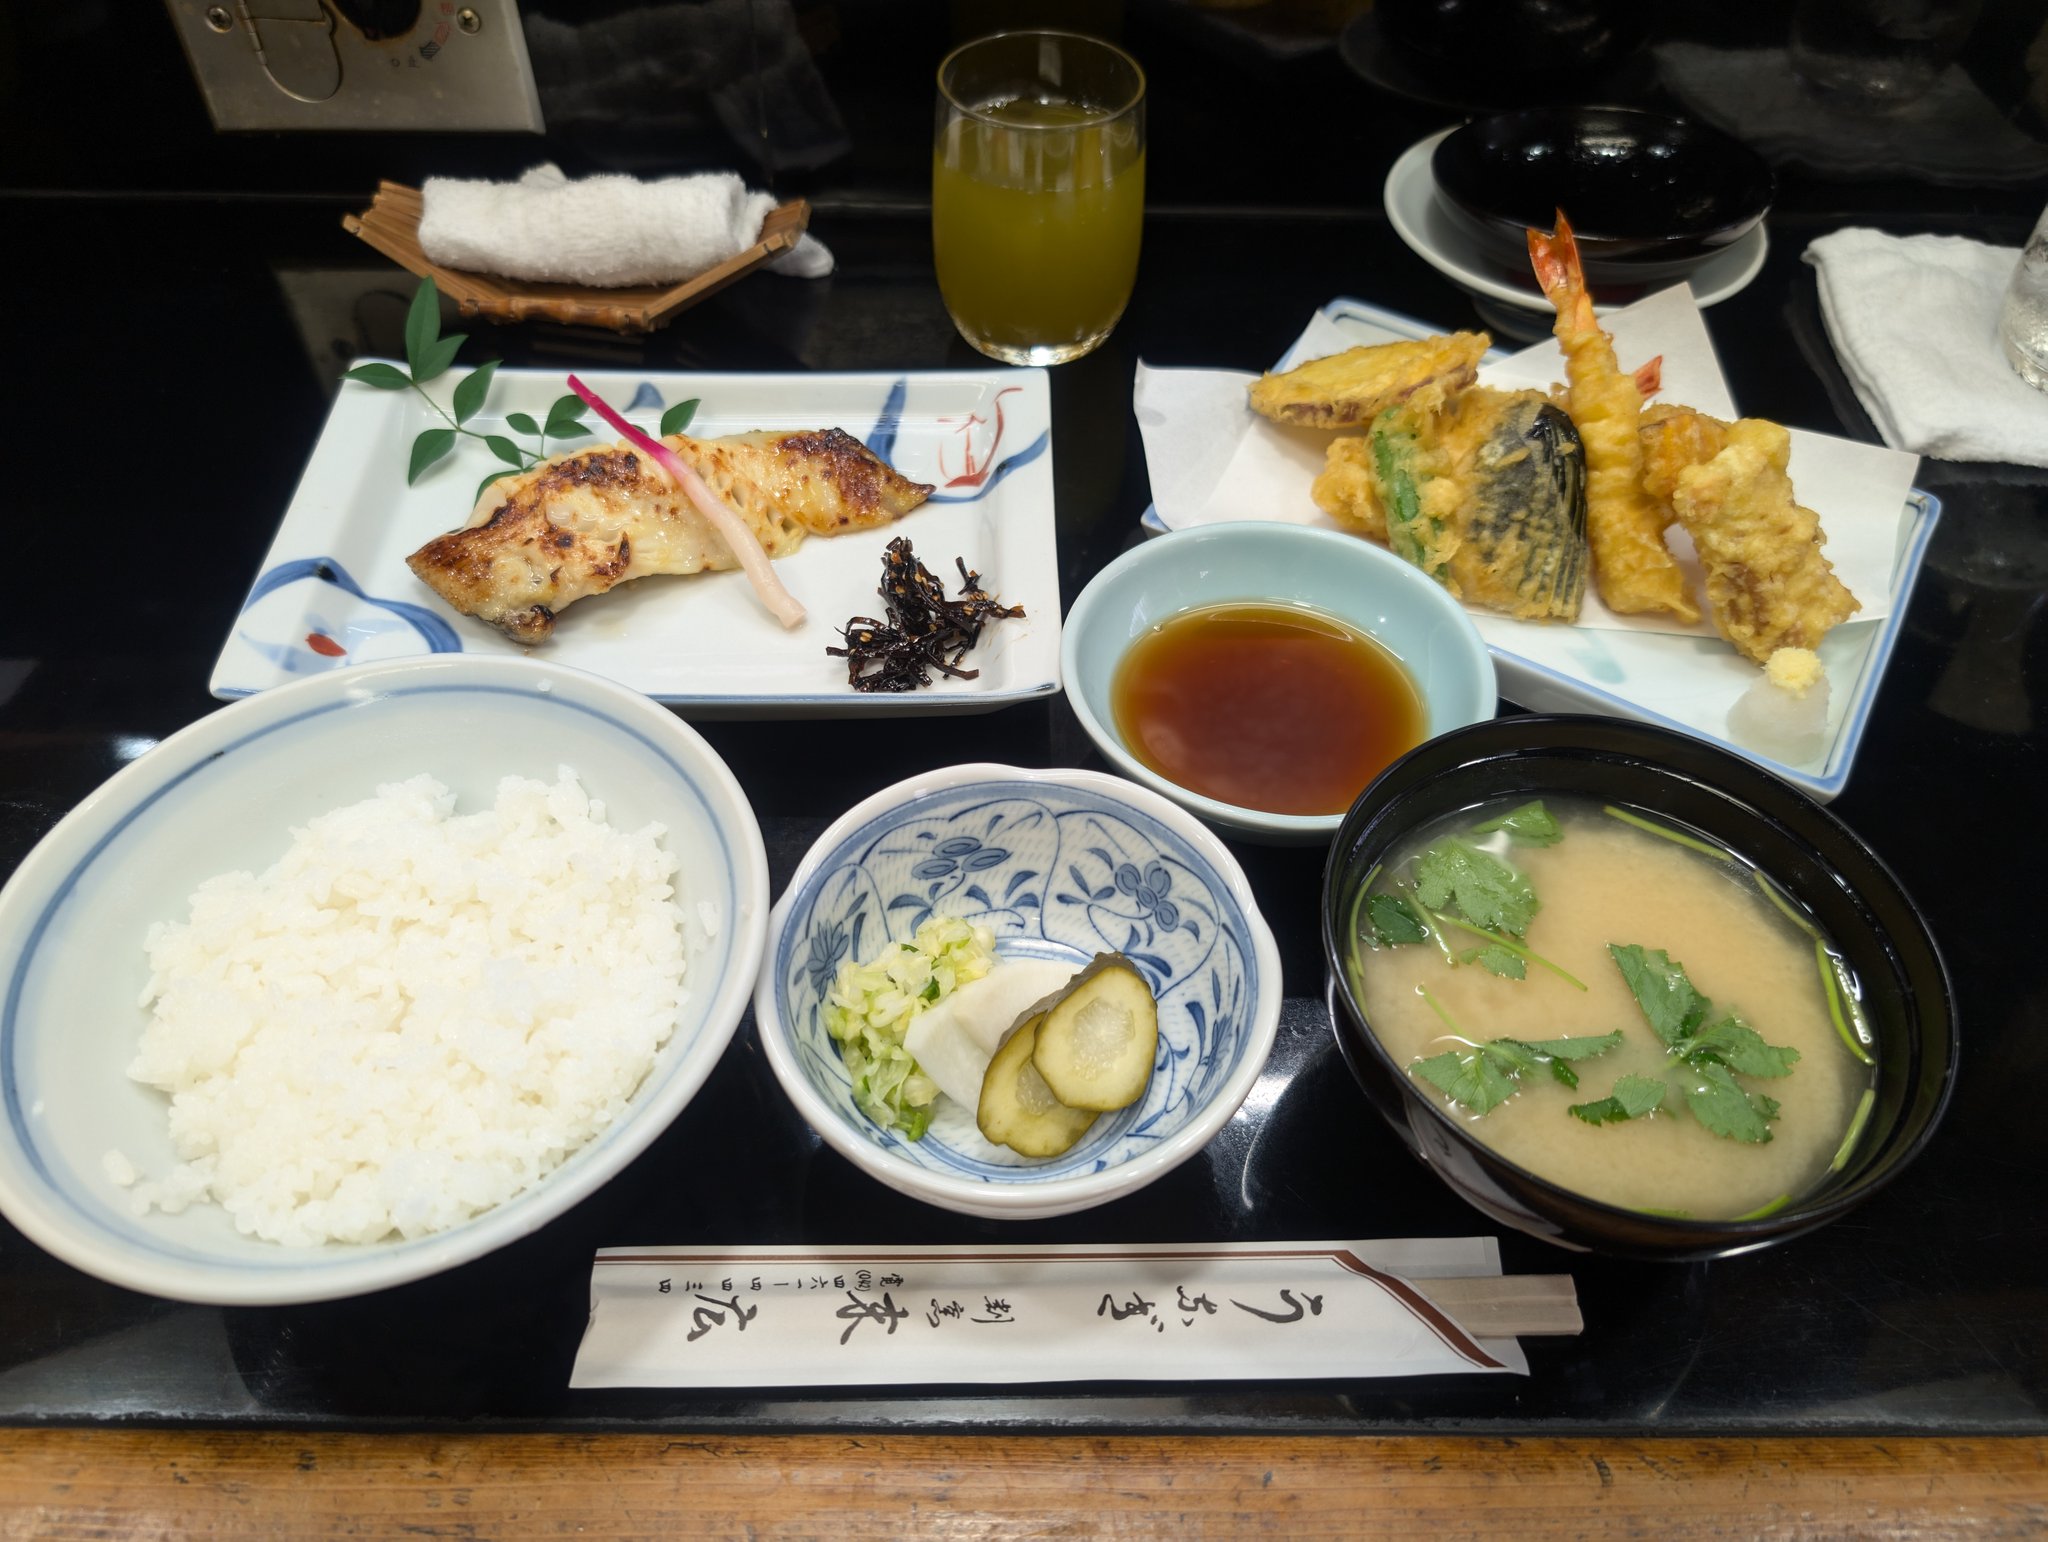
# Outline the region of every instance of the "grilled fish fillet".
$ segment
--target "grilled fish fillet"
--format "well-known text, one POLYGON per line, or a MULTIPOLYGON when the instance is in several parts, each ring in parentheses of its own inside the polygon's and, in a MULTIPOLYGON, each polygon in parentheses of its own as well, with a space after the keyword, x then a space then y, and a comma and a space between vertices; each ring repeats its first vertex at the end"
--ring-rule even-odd
MULTIPOLYGON (((431 540, 407 559, 412 571, 456 609, 495 625, 514 641, 531 644, 547 640, 563 607, 641 576, 736 569, 739 564, 727 544, 658 466, 624 443, 566 453, 491 485, 463 528, 431 540)), ((746 521, 771 559, 793 552, 808 534, 830 535, 889 524, 920 505, 934 489, 906 479, 845 431, 834 428, 791 432, 759 431, 707 440, 669 434, 663 441, 746 521)))

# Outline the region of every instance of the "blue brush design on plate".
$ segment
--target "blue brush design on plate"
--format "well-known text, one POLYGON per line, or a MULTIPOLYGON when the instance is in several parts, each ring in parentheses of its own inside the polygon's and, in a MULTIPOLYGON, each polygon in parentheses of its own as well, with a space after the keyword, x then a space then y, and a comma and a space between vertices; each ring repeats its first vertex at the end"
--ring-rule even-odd
POLYGON ((663 398, 652 382, 642 381, 625 407, 626 411, 646 410, 661 411, 664 406, 663 398))
POLYGON ((1187 842, 1168 827, 1100 790, 1039 783, 980 784, 937 792, 882 815, 849 837, 804 881, 774 960, 781 1023, 807 1076, 845 1122, 876 1144, 927 1170, 1008 1183, 1039 1181, 1102 1169, 1129 1159, 1178 1131, 1201 1109, 1243 1054, 1258 986, 1249 923, 1225 884, 1187 842), (1102 1117, 1081 1143, 1060 1158, 1033 1162, 985 1142, 975 1128, 974 1111, 941 1101, 928 1133, 916 1143, 877 1126, 854 1106, 849 1075, 824 1023, 824 1002, 846 961, 865 962, 936 914, 989 927, 1002 955, 1056 958, 1080 966, 1097 953, 1120 952, 1142 973, 1158 998, 1160 1039, 1152 1080, 1137 1106, 1102 1117))
POLYGON ((899 432, 907 394, 907 377, 898 377, 891 386, 874 427, 864 442, 870 451, 879 458, 892 464, 895 442, 899 432))
POLYGON ((926 502, 933 504, 956 504, 976 502, 984 498, 1014 471, 1037 460, 1049 448, 1049 430, 1042 433, 1020 452, 999 462, 977 489, 966 494, 934 493, 926 502))
MULTIPOLYGON (((969 488, 964 492, 936 491, 925 501, 929 504, 969 504, 984 499, 1013 472, 1041 458, 1050 446, 1050 433, 1046 429, 1022 450, 997 462, 988 470, 947 480, 942 455, 937 473, 941 486, 969 488)), ((907 395, 907 377, 893 381, 875 425, 863 442, 879 458, 892 464, 907 395)), ((998 453, 1003 432, 999 415, 989 453, 998 453)), ((974 418, 973 426, 980 426, 981 420, 974 418)), ((913 474, 899 465, 898 470, 913 474)))
MULTIPOLYGON (((342 565, 330 557, 318 556, 285 561, 261 575, 252 587, 241 610, 244 617, 260 601, 280 588, 309 579, 330 585, 364 603, 385 610, 418 633, 430 653, 463 652, 460 639, 448 622, 421 605, 367 594, 342 565)), ((256 639, 243 631, 244 640, 275 661, 278 648, 289 650, 292 645, 256 639)), ((329 661, 339 662, 340 654, 329 661)))

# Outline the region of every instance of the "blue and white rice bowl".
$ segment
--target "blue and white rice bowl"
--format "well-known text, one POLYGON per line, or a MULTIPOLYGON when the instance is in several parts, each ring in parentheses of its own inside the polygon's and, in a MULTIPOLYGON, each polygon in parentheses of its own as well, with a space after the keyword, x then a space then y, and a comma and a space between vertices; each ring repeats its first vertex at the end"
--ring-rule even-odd
POLYGON ((1234 1115, 1266 1063, 1277 1029, 1283 990, 1276 946, 1237 861, 1200 821, 1149 789, 1100 773, 969 763, 913 778, 866 799, 835 822, 809 851, 770 917, 768 958, 754 998, 759 1032, 773 1069, 799 1111, 831 1147, 880 1182, 942 1208, 989 1218, 1037 1218, 1073 1213, 1135 1191, 1197 1153, 1234 1115), (916 1142, 878 1126, 854 1103, 851 1078, 824 1021, 823 1004, 844 961, 867 961, 935 914, 990 927, 999 956, 1065 960, 1078 969, 1099 952, 1122 952, 1144 976, 1157 998, 1160 1037, 1153 1076, 1138 1104, 1101 1117, 1076 1146, 1055 1159, 1028 1159, 981 1137, 973 1110, 941 1098, 927 1132, 916 1142))
POLYGON ((31 1240, 79 1269, 132 1289, 177 1299, 224 1304, 275 1304, 332 1299, 414 1280, 480 1256, 540 1228, 616 1175, 669 1125, 704 1083, 734 1032, 759 969, 770 889, 760 829, 736 779, 704 740, 659 704, 593 674, 530 660, 445 655, 360 665, 267 692, 223 708, 165 740, 111 778, 47 834, 0 893, 0 1211, 31 1240), (430 773, 457 795, 461 813, 490 806, 500 778, 512 774, 552 782, 559 767, 571 767, 617 831, 661 822, 684 926, 688 1001, 622 1115, 529 1188, 451 1228, 407 1240, 289 1248, 240 1234, 228 1212, 212 1202, 138 1218, 101 1163, 115 1149, 151 1175, 175 1163, 163 1094, 126 1076, 149 1014, 137 1004, 150 972, 143 941, 150 922, 182 920, 201 881, 236 868, 258 873, 282 857, 295 824, 374 795, 379 785, 430 773))

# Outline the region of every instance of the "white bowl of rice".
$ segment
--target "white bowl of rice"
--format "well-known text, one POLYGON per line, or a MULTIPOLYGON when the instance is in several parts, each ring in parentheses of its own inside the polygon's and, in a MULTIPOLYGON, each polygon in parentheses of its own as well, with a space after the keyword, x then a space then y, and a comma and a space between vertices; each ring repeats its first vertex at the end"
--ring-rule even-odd
POLYGON ((533 1232, 606 1183, 668 1127, 711 1073, 747 1005, 764 945, 768 890, 762 835, 737 780, 700 737, 662 706, 594 675, 530 660, 444 655, 343 669, 233 704, 165 740, 107 782, 48 833, 0 894, 0 1213, 34 1242, 89 1274, 154 1295, 218 1304, 276 1304, 337 1298, 422 1278, 533 1232))

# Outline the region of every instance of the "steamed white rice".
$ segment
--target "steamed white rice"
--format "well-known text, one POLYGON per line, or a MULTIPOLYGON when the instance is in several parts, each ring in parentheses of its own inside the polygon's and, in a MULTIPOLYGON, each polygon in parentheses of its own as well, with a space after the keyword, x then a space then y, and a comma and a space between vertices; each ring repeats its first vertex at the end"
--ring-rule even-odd
MULTIPOLYGON (((456 817, 453 794, 429 775, 380 787, 375 798, 311 819, 272 869, 210 878, 192 897, 189 920, 152 926, 145 941, 153 973, 141 1003, 153 1011, 129 1075, 170 1093, 170 1133, 181 1164, 131 1190, 136 1213, 216 1199, 244 1233, 295 1246, 419 1236, 455 1224, 528 1188, 619 1117, 674 1027, 684 1000, 685 940, 659 824, 629 834, 614 830, 566 767, 554 784, 507 776, 490 810, 456 817)), ((109 1179, 135 1176, 125 1158, 109 1153, 109 1179)))

